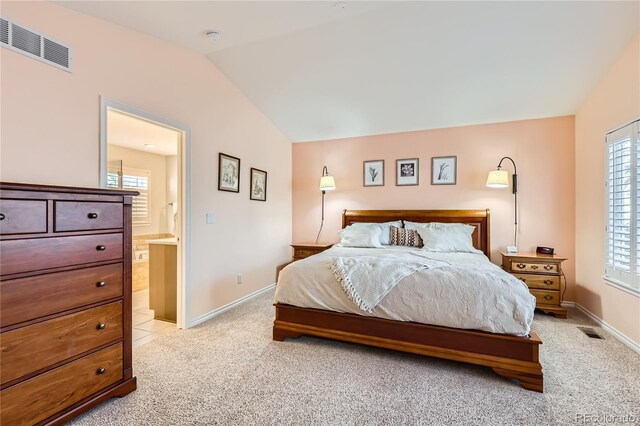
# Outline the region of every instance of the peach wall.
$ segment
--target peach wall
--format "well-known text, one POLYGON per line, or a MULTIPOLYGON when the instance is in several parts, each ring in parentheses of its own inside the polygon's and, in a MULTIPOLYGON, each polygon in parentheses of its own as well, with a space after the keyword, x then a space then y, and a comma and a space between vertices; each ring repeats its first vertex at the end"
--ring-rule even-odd
POLYGON ((612 326, 635 342, 640 344, 640 297, 629 294, 606 284, 602 278, 604 270, 605 248, 605 201, 604 178, 605 174, 604 145, 605 134, 614 128, 640 117, 640 36, 638 36, 611 68, 581 107, 576 116, 576 260, 577 303, 612 326))
POLYGON ((315 240, 321 217, 321 194, 318 187, 322 166, 326 165, 335 178, 337 189, 326 194, 326 222, 320 241, 337 242, 342 209, 448 209, 491 208, 491 233, 492 261, 499 262, 498 250, 511 243, 513 234, 513 196, 510 190, 485 188, 485 183, 488 171, 494 169, 502 156, 510 156, 517 162, 519 179, 520 221, 519 250, 529 251, 540 245, 556 247, 556 252, 570 259, 564 265, 569 284, 564 300, 574 300, 574 116, 562 117, 382 135, 336 140, 293 144, 293 240, 301 242, 315 240), (431 157, 455 155, 458 163, 457 186, 431 186, 430 181, 431 157), (420 159, 420 186, 395 187, 395 159, 414 158, 420 159), (385 187, 363 187, 363 160, 385 159, 385 187))
POLYGON ((191 231, 186 241, 191 247, 190 293, 187 320, 191 320, 275 282, 275 266, 290 259, 291 223, 291 144, 217 68, 203 56, 138 32, 66 9, 50 2, 2 2, 2 15, 73 46, 73 73, 68 73, 6 49, 0 49, 1 71, 1 141, 0 180, 78 186, 99 186, 99 100, 100 96, 182 123, 191 128, 191 231), (241 190, 239 194, 217 191, 217 156, 220 151, 242 159, 241 190), (249 200, 249 167, 255 167, 268 171, 268 199, 266 203, 249 200), (216 213, 216 224, 205 225, 205 212, 216 213), (236 273, 244 273, 243 284, 236 285, 236 273))

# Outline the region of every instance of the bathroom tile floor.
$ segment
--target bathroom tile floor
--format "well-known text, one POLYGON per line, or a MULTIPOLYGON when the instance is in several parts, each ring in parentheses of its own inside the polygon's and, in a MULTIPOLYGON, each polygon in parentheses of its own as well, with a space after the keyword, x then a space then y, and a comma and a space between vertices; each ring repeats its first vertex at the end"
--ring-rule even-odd
POLYGON ((132 306, 133 312, 132 321, 133 331, 132 336, 134 348, 149 342, 161 335, 176 332, 176 324, 169 322, 157 320, 154 319, 154 311, 149 309, 149 289, 133 292, 132 306))

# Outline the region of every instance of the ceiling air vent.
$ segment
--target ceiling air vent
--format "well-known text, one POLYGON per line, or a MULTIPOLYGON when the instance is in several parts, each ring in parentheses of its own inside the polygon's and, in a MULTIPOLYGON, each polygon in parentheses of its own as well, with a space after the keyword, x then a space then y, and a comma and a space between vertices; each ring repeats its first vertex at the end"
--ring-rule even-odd
POLYGON ((71 56, 71 48, 53 40, 42 34, 25 27, 5 18, 0 18, 0 44, 9 49, 23 54, 69 72, 71 72, 72 57, 71 56))

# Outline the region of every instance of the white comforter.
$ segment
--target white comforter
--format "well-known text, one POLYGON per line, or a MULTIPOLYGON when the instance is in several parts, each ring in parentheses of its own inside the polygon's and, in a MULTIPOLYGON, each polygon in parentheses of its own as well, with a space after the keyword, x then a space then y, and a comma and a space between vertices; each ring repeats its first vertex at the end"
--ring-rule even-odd
POLYGON ((483 254, 459 253, 426 253, 419 249, 396 246, 382 249, 334 247, 320 254, 292 263, 281 271, 275 295, 275 302, 302 307, 313 308, 395 320, 416 322, 456 328, 481 330, 490 332, 524 336, 529 333, 535 307, 535 299, 528 291, 526 285, 490 262, 483 254), (391 251, 395 254, 401 252, 417 252, 430 258, 447 261, 451 265, 419 271, 402 279, 370 313, 361 310, 347 295, 332 273, 329 265, 331 258, 362 255, 383 257, 391 251))

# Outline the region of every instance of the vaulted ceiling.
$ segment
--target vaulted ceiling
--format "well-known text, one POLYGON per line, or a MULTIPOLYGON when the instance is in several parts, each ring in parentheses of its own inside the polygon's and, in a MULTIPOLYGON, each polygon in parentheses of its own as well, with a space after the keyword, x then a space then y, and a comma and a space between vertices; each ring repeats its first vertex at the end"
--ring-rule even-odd
POLYGON ((574 114, 608 68, 640 30, 639 2, 596 1, 542 2, 318 2, 118 1, 57 1, 62 5, 181 45, 206 56, 222 70, 283 133, 296 142, 574 114), (222 31, 222 40, 214 41, 204 36, 207 30, 222 31))

